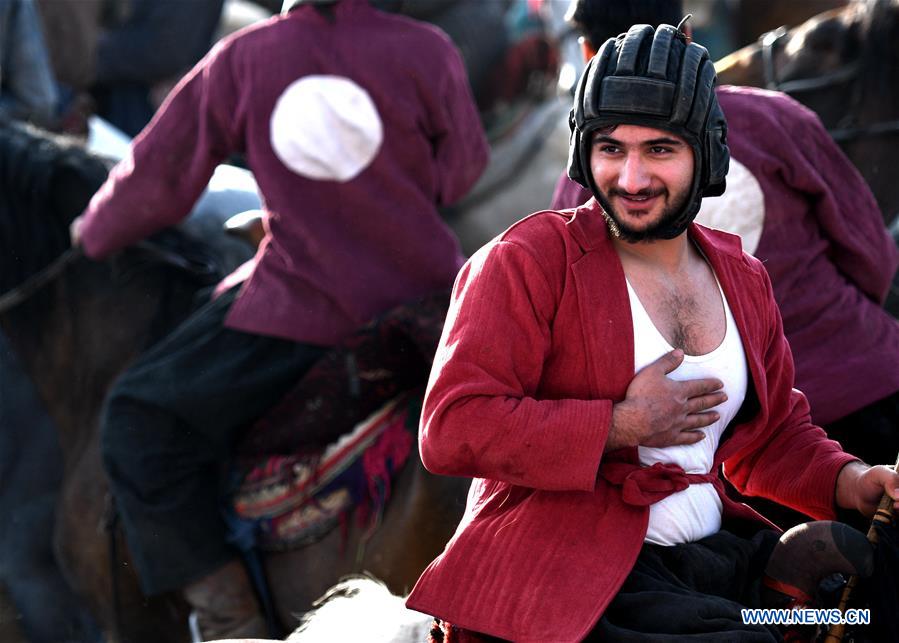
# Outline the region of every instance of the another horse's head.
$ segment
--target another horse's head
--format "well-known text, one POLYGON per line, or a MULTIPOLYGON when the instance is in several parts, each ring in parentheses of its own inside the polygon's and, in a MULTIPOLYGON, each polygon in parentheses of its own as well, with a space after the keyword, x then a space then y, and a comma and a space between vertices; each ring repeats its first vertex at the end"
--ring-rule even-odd
POLYGON ((108 168, 104 160, 90 154, 75 142, 23 125, 7 123, 0 125, 0 293, 6 292, 46 266, 70 246, 68 228, 72 220, 84 210, 90 199, 106 178, 108 168))
POLYGON ((899 0, 856 0, 842 8, 820 14, 788 32, 767 34, 757 43, 733 53, 718 62, 716 66, 720 83, 766 87, 786 92, 816 112, 832 135, 867 180, 888 222, 899 212, 899 185, 892 176, 893 151, 899 138, 899 51, 893 46, 899 36, 899 0))

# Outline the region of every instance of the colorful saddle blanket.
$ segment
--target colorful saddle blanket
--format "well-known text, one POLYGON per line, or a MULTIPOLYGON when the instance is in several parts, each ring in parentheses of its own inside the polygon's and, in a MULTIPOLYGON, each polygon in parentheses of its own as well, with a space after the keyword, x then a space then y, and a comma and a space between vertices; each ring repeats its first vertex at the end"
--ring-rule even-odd
POLYGON ((321 453, 270 457, 249 471, 234 498, 234 508, 240 518, 256 522, 256 545, 267 550, 281 550, 302 546, 318 540, 355 513, 361 527, 372 531, 377 525, 390 494, 392 478, 403 467, 414 445, 414 432, 418 422, 419 403, 416 395, 403 395, 387 404, 321 453))

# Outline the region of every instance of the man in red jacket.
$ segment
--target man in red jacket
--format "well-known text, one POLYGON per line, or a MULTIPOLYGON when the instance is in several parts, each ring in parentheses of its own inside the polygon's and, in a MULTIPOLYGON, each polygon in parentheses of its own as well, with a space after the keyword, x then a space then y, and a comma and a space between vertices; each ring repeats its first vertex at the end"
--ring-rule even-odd
POLYGON ((793 385, 794 367, 768 277, 761 263, 741 251, 739 238, 692 224, 703 197, 722 193, 728 166, 726 124, 714 92, 715 73, 706 51, 672 26, 635 25, 624 37, 607 41, 587 67, 574 99, 568 173, 595 196, 577 209, 539 212, 521 221, 475 254, 460 272, 423 407, 420 447, 424 464, 434 473, 474 477, 464 518, 443 554, 427 568, 407 601, 410 608, 439 616, 443 628, 462 638, 490 636, 519 641, 574 641, 593 633, 603 640, 656 640, 664 636, 701 640, 779 640, 776 628, 743 624, 740 608, 758 606, 758 576, 776 537, 760 515, 724 495, 723 476, 744 494, 764 496, 820 519, 833 518, 837 506, 871 514, 884 491, 899 499, 899 476, 886 467, 868 467, 844 452, 810 421, 807 400, 793 385))
MULTIPOLYGON (((796 364, 796 385, 809 400, 812 420, 851 453, 869 462, 892 461, 899 449, 899 325, 882 306, 899 262, 899 251, 883 223, 881 212, 864 179, 832 140, 815 114, 785 94, 747 87, 719 86, 715 92, 728 123, 728 145, 731 155, 727 194, 704 201, 696 220, 701 223, 742 236, 743 249, 765 263, 796 364)), ((573 0, 567 18, 582 35, 582 49, 586 62, 603 42, 637 23, 661 24, 679 20, 683 12, 681 0, 643 0, 627 2, 604 0, 573 0)), ((563 209, 580 205, 592 196, 589 190, 561 175, 550 208, 563 209)))

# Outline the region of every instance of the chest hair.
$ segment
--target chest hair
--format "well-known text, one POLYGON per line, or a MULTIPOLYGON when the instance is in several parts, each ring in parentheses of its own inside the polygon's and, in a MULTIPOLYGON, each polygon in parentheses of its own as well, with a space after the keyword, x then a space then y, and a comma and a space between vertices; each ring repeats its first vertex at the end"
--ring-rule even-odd
POLYGON ((712 351, 723 342, 726 330, 726 321, 722 299, 714 276, 706 266, 704 270, 670 280, 662 279, 642 280, 633 286, 654 325, 670 345, 692 355, 702 355, 712 351))

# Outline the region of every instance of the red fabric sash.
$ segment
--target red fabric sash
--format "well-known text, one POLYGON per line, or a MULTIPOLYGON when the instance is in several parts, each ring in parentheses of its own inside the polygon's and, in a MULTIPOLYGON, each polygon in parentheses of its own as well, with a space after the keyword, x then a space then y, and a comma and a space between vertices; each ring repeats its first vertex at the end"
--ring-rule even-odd
POLYGON ((712 483, 721 494, 721 482, 717 475, 710 473, 700 474, 686 473, 681 466, 671 463, 656 463, 648 467, 629 462, 614 461, 605 463, 600 468, 600 474, 607 482, 622 488, 622 498, 628 504, 636 506, 648 506, 686 488, 691 484, 712 483))

